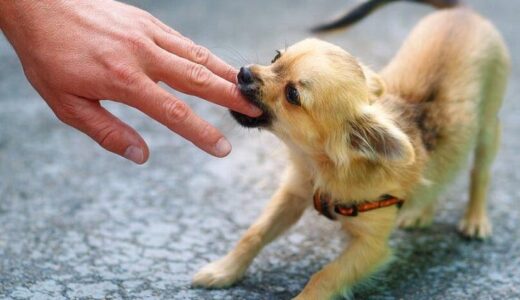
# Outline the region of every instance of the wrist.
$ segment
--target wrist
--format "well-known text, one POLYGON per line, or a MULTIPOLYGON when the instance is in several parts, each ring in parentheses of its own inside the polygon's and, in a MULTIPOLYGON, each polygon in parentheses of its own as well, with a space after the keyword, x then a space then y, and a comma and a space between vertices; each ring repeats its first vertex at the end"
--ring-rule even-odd
POLYGON ((42 24, 53 22, 53 16, 59 8, 59 4, 65 4, 64 1, 56 0, 43 1, 23 0, 8 0, 2 1, 0 0, 0 29, 16 50, 19 50, 17 46, 19 42, 27 41, 36 42, 42 30, 42 24))
POLYGON ((35 10, 35 6, 40 5, 37 1, 15 0, 8 0, 6 1, 0 1, 0 29, 11 43, 13 43, 13 39, 22 34, 20 30, 24 28, 27 29, 30 25, 26 21, 31 19, 32 12, 35 10))
POLYGON ((38 3, 39 1, 13 0, 8 0, 6 1, 0 1, 0 29, 7 30, 15 24, 18 23, 20 24, 23 23, 24 15, 23 11, 26 14, 30 14, 30 13, 38 3))

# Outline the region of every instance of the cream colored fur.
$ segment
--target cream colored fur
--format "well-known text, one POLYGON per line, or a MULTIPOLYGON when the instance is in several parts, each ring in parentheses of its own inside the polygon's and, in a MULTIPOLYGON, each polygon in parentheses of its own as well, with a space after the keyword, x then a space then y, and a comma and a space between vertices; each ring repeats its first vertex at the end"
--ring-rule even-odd
POLYGON ((503 41, 491 24, 469 9, 457 8, 433 13, 420 22, 391 63, 378 75, 339 47, 314 39, 305 40, 288 48, 274 64, 267 66, 252 66, 251 70, 261 81, 262 102, 270 109, 274 117, 270 130, 287 144, 290 154, 290 164, 285 179, 260 217, 246 232, 232 251, 223 258, 204 267, 194 277, 194 285, 209 287, 223 287, 231 285, 243 276, 247 268, 263 247, 298 221, 304 210, 310 206, 313 193, 318 188, 331 194, 333 198, 346 204, 378 199, 384 193, 408 200, 401 212, 394 206, 363 213, 356 217, 339 217, 343 230, 352 238, 343 253, 314 275, 296 299, 328 299, 348 293, 354 285, 374 273, 390 259, 392 253, 386 242, 396 223, 402 226, 425 226, 431 222, 437 196, 462 166, 472 149, 476 149, 471 181, 470 199, 467 211, 460 224, 461 232, 471 237, 487 237, 492 230, 486 212, 486 194, 490 176, 489 169, 497 150, 499 125, 497 114, 503 96, 509 68, 509 58, 503 41), (290 82, 295 84, 301 96, 301 106, 288 103, 285 98, 285 86, 290 82))

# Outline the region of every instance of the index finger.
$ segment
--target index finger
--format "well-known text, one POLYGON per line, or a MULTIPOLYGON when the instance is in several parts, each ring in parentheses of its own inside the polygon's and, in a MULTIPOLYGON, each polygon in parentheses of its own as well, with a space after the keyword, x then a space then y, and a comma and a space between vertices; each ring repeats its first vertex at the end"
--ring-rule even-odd
POLYGON ((203 65, 195 63, 171 53, 159 47, 158 47, 150 57, 155 61, 147 67, 147 72, 154 78, 164 82, 176 90, 208 100, 212 102, 242 113, 255 117, 261 115, 262 111, 243 97, 239 91, 236 85, 216 75, 203 65))
POLYGON ((169 52, 186 59, 198 64, 204 65, 206 67, 215 74, 225 79, 230 82, 234 83, 238 82, 236 78, 238 71, 234 68, 212 53, 206 48, 196 44, 188 38, 181 36, 169 34, 165 32, 158 32, 155 41, 158 46, 169 52))

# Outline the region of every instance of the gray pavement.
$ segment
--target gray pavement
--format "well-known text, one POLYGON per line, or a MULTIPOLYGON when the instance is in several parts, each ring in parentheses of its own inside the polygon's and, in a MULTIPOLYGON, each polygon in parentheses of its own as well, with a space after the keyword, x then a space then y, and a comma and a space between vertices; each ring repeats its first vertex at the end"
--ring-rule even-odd
MULTIPOLYGON (((242 129, 233 122, 225 110, 202 101, 183 96, 198 113, 223 130, 231 139, 235 150, 228 158, 218 159, 208 156, 138 112, 115 104, 106 104, 112 111, 138 129, 150 144, 152 157, 146 166, 136 166, 103 150, 86 137, 59 123, 26 81, 14 53, 4 39, 0 39, 0 299, 287 299, 297 294, 309 277, 338 253, 344 242, 336 225, 309 210, 298 225, 265 249, 254 262, 243 281, 227 290, 205 290, 190 287, 190 278, 198 268, 226 253, 263 207, 276 186, 285 161, 282 144, 268 133, 242 129)), ((463 240, 455 230, 467 197, 467 170, 446 193, 433 226, 421 231, 396 231, 391 240, 397 260, 375 281, 372 289, 356 293, 357 299, 520 299, 520 191, 516 186, 520 181, 519 155, 520 103, 513 95, 520 92, 518 21, 520 1, 476 0, 469 2, 497 25, 504 35, 513 55, 513 72, 501 116, 504 124, 503 145, 493 171, 494 178, 490 193, 490 215, 494 225, 494 237, 485 243, 463 240)), ((156 1, 132 1, 237 66, 253 62, 268 63, 274 51, 308 36, 307 28, 333 15, 350 1, 331 0, 325 1, 257 1, 208 0, 156 1)), ((342 46, 371 66, 380 68, 389 60, 413 25, 431 8, 400 2, 380 11, 350 31, 322 37, 342 46)))

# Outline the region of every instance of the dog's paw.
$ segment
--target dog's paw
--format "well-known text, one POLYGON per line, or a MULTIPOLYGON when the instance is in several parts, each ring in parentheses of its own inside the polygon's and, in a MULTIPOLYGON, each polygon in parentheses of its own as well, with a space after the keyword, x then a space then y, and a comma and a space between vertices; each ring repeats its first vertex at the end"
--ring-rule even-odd
POLYGON ((325 294, 327 295, 311 294, 304 294, 302 293, 291 299, 294 300, 307 300, 328 299, 341 299, 350 300, 354 299, 352 293, 348 292, 349 293, 335 295, 325 294))
POLYGON ((231 259, 226 257, 220 259, 205 266, 197 272, 193 278, 192 282, 193 286, 199 287, 210 288, 222 288, 229 287, 241 278, 245 272, 245 268, 240 268, 240 264, 231 259))
POLYGON ((313 275, 309 280, 301 292, 291 300, 310 300, 333 299, 353 300, 352 285, 346 285, 340 280, 336 271, 332 271, 321 270, 313 275), (341 285, 342 287, 338 289, 341 285))
POLYGON ((306 300, 329 299, 341 299, 350 300, 354 299, 354 297, 351 288, 345 288, 339 292, 333 292, 329 289, 325 289, 321 288, 311 290, 306 287, 303 291, 291 300, 306 300))
POLYGON ((492 226, 487 216, 483 215, 484 216, 474 216, 464 217, 460 222, 458 228, 460 233, 465 236, 471 238, 481 239, 485 239, 491 236, 492 230, 492 226))
POLYGON ((416 228, 423 228, 427 227, 431 225, 433 220, 433 211, 429 210, 411 210, 407 211, 402 211, 399 215, 397 219, 397 224, 399 228, 409 229, 416 228))

